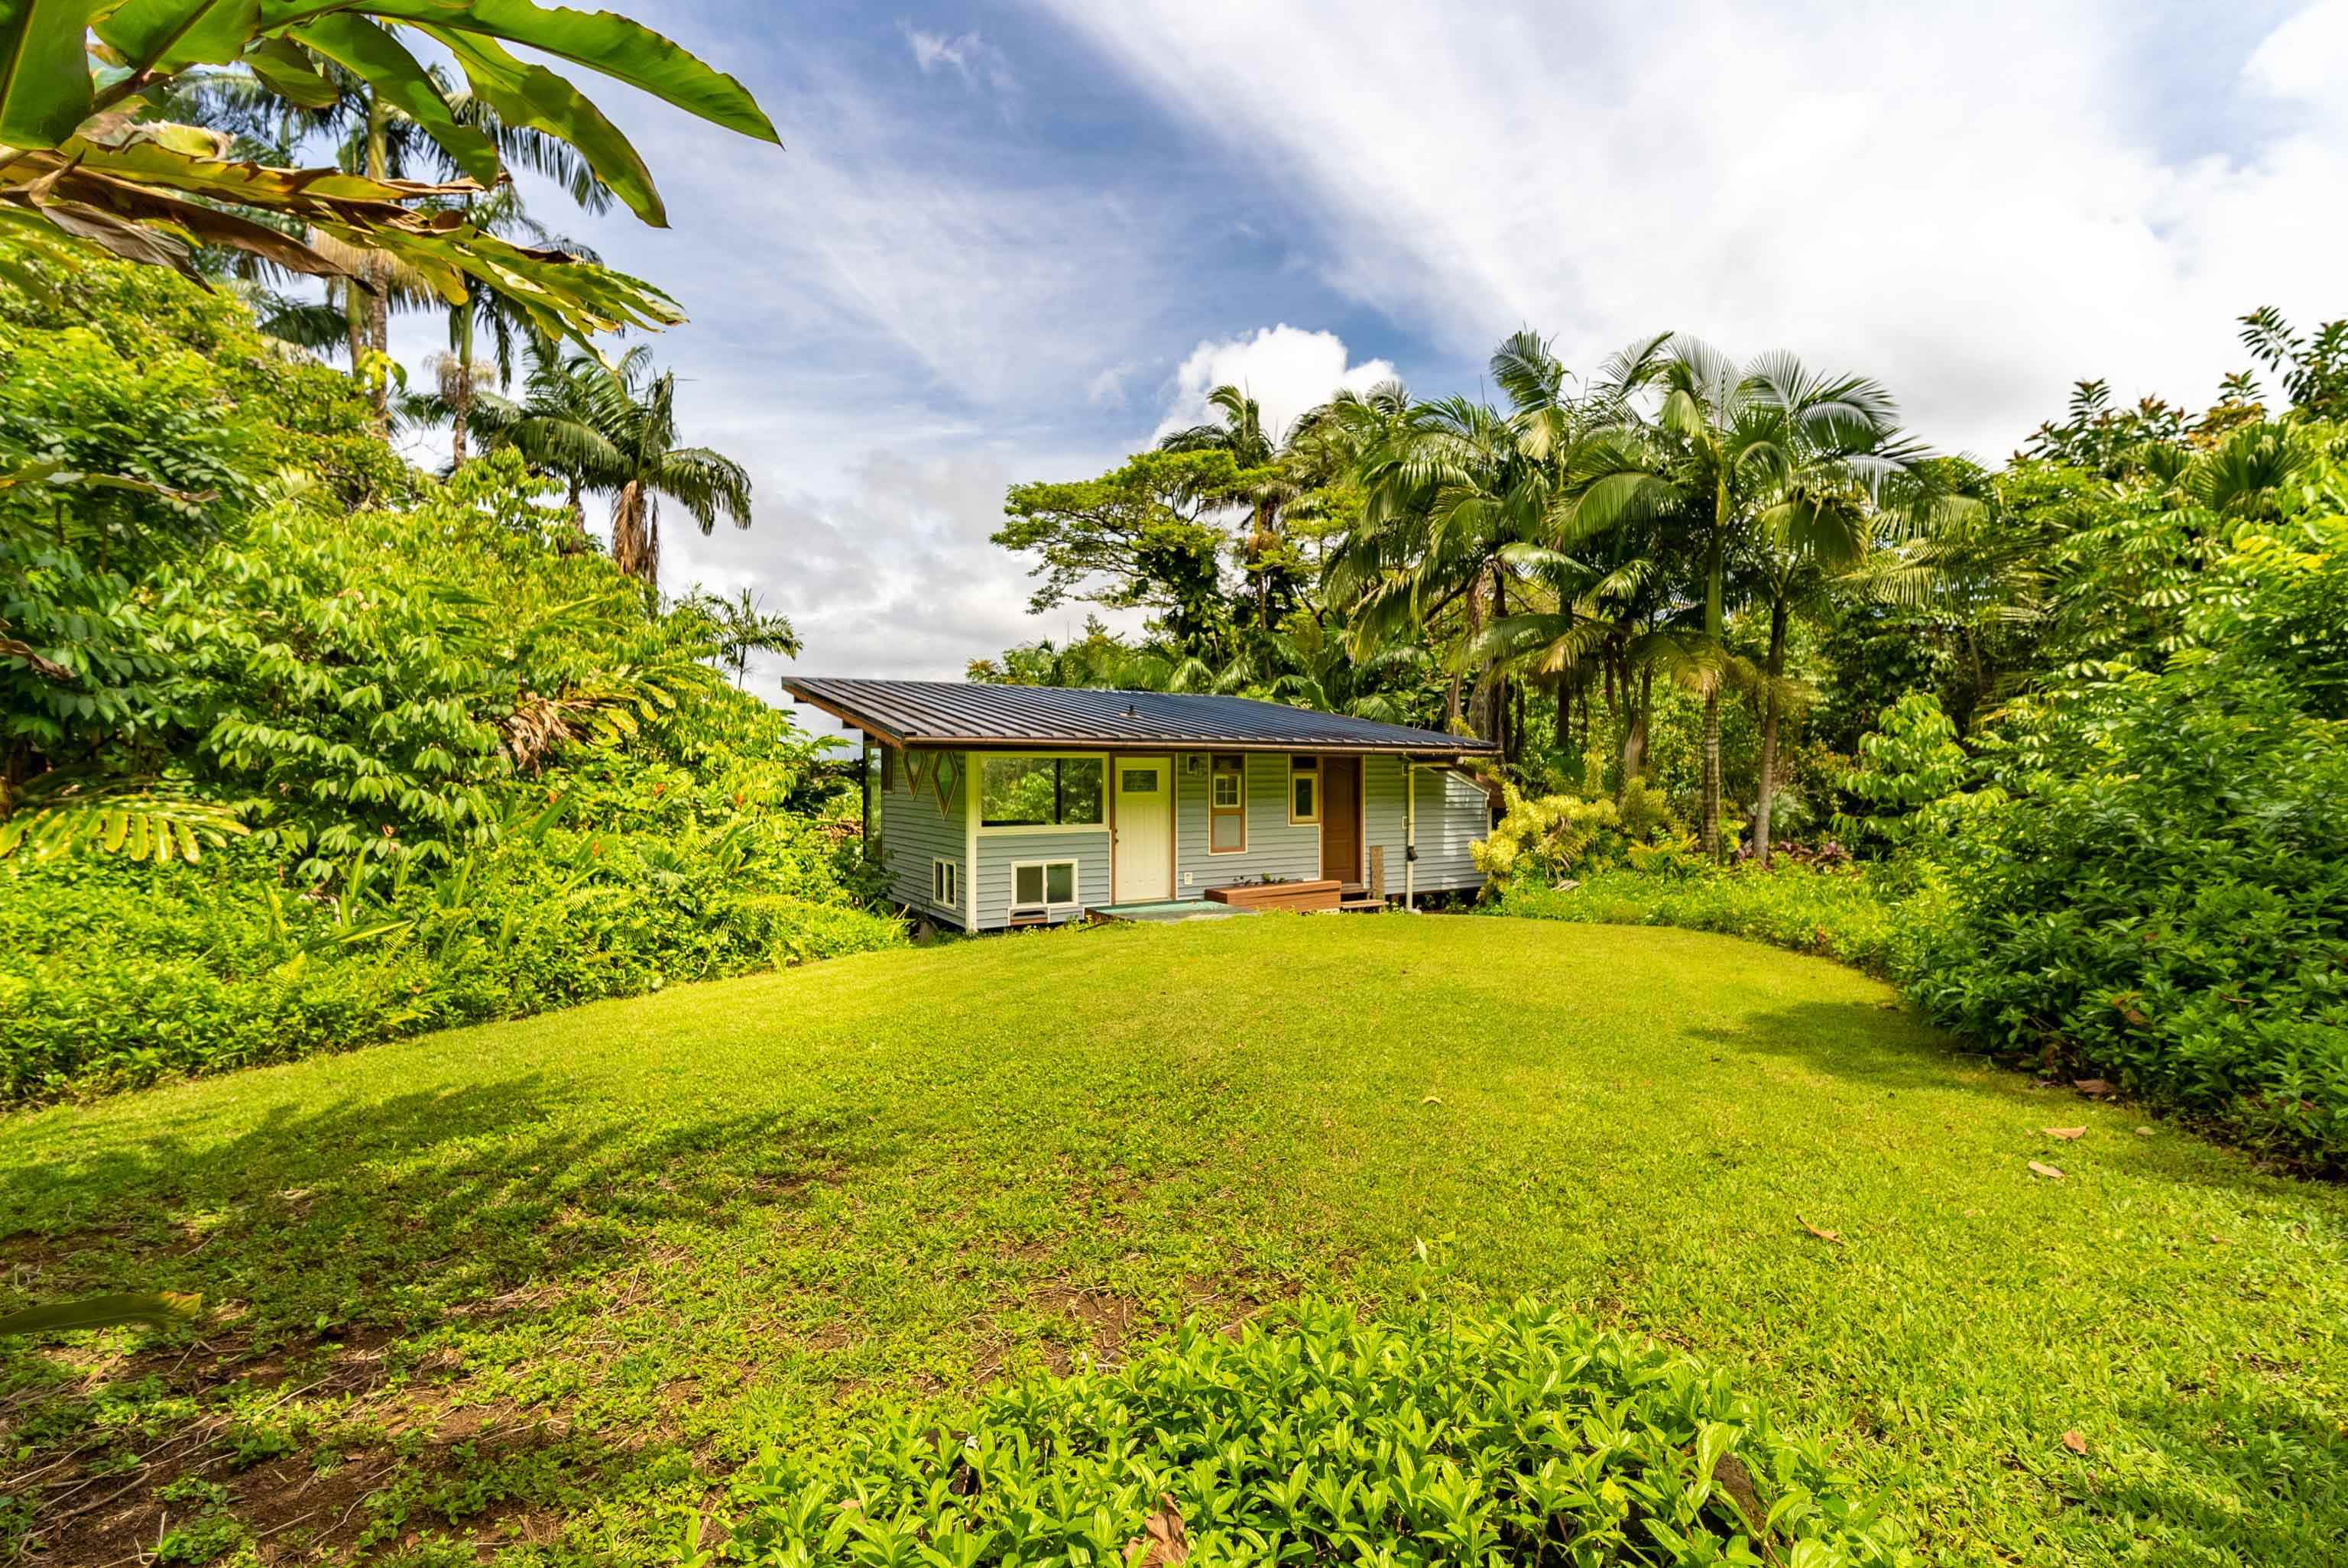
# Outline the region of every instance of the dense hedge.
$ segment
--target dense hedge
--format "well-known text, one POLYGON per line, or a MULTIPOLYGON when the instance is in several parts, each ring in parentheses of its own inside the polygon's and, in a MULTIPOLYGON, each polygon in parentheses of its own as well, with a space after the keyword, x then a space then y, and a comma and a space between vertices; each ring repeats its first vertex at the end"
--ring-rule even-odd
POLYGON ((695 1528, 686 1561, 698 1568, 716 1558, 782 1567, 905 1563, 955 1568, 1027 1563, 1364 1563, 1395 1567, 1544 1561, 1589 1565, 1793 1563, 1809 1568, 1908 1563, 1900 1530, 1859 1498, 1818 1444, 1780 1430, 1756 1402, 1694 1358, 1525 1303, 1481 1319, 1362 1323, 1342 1307, 1305 1304, 1293 1323, 1230 1339, 1194 1327, 1117 1370, 1029 1380, 994 1390, 959 1419, 923 1409, 889 1410, 843 1441, 753 1465, 735 1485, 739 1512, 721 1548, 695 1528))

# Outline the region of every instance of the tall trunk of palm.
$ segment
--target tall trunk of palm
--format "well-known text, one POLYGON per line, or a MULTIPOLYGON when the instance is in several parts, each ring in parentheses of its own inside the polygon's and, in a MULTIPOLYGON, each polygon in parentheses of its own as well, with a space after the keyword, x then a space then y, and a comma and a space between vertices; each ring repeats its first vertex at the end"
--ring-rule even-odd
POLYGON ((1627 674, 1623 683, 1628 712, 1622 757, 1622 793, 1627 794, 1631 781, 1639 776, 1644 766, 1649 733, 1649 716, 1652 702, 1653 664, 1649 661, 1641 671, 1639 689, 1635 695, 1631 691, 1627 674))
POLYGON ((614 508, 613 521, 613 560, 623 571, 649 585, 657 580, 657 541, 651 524, 649 497, 639 481, 631 480, 622 487, 614 508))
MULTIPOLYGON (((380 251, 369 257, 368 271, 376 286, 367 302, 367 336, 370 348, 378 355, 388 354, 388 267, 380 251)), ((387 137, 386 110, 379 97, 371 91, 367 94, 366 172, 370 179, 380 181, 386 177, 387 137)), ((378 361, 372 383, 372 402, 376 424, 387 427, 389 421, 389 381, 386 365, 378 361)))
POLYGON ((340 284, 352 377, 364 385, 367 346, 366 292, 355 281, 345 281, 340 284))
POLYGON ((1754 823, 1755 853, 1765 869, 1771 864, 1771 826, 1780 716, 1778 682, 1783 668, 1787 613, 1784 597, 1773 595, 1770 638, 1767 660, 1757 797, 1754 823))
POLYGON ((460 309, 458 323, 458 333, 457 381, 451 400, 452 455, 454 466, 461 467, 467 461, 469 413, 474 393, 474 322, 470 302, 460 309))
MULTIPOLYGON (((1720 671, 1715 665, 1706 681, 1702 744, 1703 768, 1700 841, 1704 856, 1718 863, 1725 852, 1722 841, 1721 714, 1720 671)), ((1725 565, 1720 544, 1716 537, 1708 554, 1706 568, 1705 630, 1714 657, 1718 658, 1725 645, 1724 584, 1725 565)))
POLYGON ((586 542, 586 526, 581 482, 574 478, 570 481, 568 502, 575 546, 583 549, 586 542))

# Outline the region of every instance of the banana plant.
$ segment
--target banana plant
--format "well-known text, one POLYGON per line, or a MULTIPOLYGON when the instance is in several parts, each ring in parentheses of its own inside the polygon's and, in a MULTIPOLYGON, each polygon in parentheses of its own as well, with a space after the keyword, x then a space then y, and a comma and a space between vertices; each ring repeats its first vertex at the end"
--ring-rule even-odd
POLYGON ((591 332, 669 325, 684 319, 675 302, 654 286, 552 248, 516 245, 473 224, 448 200, 480 194, 505 178, 494 141, 460 119, 445 91, 401 39, 404 32, 429 40, 453 56, 471 92, 506 124, 537 130, 574 146, 597 177, 647 223, 664 227, 666 214, 645 162, 608 118, 563 76, 511 53, 519 44, 623 82, 729 130, 776 144, 774 127, 746 87, 664 37, 628 18, 513 0, 0 0, 0 231, 65 236, 131 261, 195 272, 192 249, 201 243, 242 250, 286 270, 371 286, 343 259, 307 238, 318 234, 411 271, 454 307, 484 284, 509 297, 541 333, 582 340, 591 332), (386 110, 408 117, 448 151, 463 178, 441 181, 401 180, 333 169, 276 169, 238 160, 223 133, 141 118, 148 97, 189 72, 239 66, 286 102, 311 106, 331 92, 327 64, 361 77, 386 110))

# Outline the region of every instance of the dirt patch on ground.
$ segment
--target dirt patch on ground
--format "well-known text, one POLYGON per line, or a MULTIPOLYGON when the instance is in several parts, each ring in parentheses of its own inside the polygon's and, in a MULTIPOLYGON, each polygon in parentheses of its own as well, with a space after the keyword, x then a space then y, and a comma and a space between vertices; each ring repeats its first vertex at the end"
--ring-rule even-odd
MULTIPOLYGON (((1092 1362, 1100 1366, 1116 1366, 1124 1360, 1127 1343, 1143 1312, 1136 1302, 1107 1291, 1053 1284, 1039 1288, 1027 1298, 1030 1310, 1069 1319, 1080 1326, 1089 1342, 1092 1362)), ((1045 1341, 1042 1350, 1056 1375, 1064 1375, 1074 1368, 1076 1358, 1068 1346, 1056 1338, 1045 1341)))

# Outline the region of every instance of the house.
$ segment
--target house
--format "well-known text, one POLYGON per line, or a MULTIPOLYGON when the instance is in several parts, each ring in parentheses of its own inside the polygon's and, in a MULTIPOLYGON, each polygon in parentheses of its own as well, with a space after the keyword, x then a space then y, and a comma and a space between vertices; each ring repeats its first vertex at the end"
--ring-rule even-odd
POLYGON ((867 833, 880 845, 894 897, 928 917, 973 931, 1065 920, 1104 910, 1179 916, 1177 906, 1243 883, 1334 881, 1354 906, 1480 886, 1469 846, 1490 829, 1488 794, 1462 767, 1495 748, 1481 741, 1228 696, 877 680, 788 678, 787 692, 865 735, 867 833))

